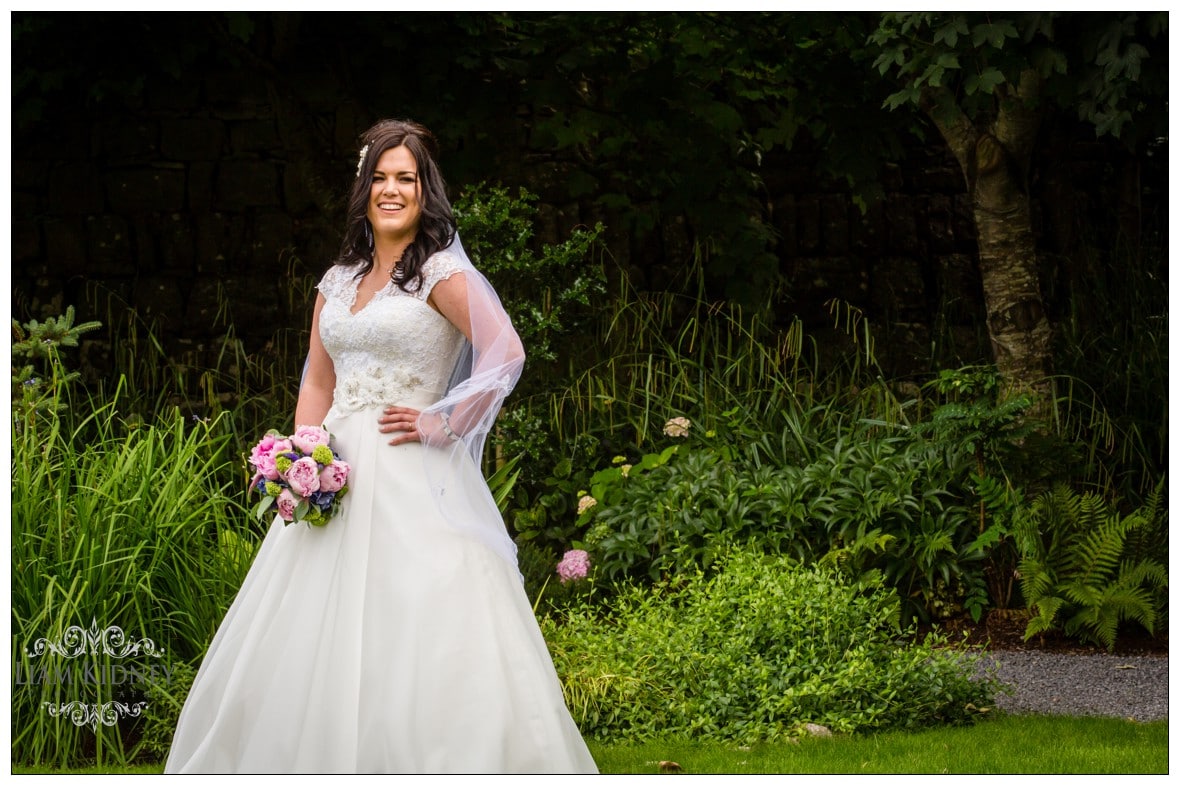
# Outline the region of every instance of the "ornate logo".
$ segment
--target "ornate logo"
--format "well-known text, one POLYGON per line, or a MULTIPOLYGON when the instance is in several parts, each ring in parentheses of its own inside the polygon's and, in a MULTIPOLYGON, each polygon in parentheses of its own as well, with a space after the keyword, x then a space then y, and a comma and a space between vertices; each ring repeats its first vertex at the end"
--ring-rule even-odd
POLYGON ((100 704, 89 704, 78 701, 72 701, 67 703, 55 704, 47 701, 41 704, 51 717, 66 717, 77 726, 89 725, 95 732, 100 723, 105 726, 114 726, 121 717, 138 717, 147 706, 146 702, 137 702, 129 705, 123 702, 111 701, 100 704))
POLYGON ((133 637, 128 637, 118 625, 111 625, 101 631, 98 627, 94 617, 88 630, 76 625, 68 627, 58 643, 42 637, 35 641, 32 650, 26 650, 30 657, 38 657, 48 652, 67 658, 74 658, 86 654, 92 655, 101 654, 121 658, 143 654, 154 657, 163 657, 163 650, 157 648, 154 642, 147 638, 137 640, 133 637))
MULTIPOLYGON (((72 624, 57 641, 43 637, 36 640, 25 652, 31 659, 53 654, 68 661, 90 655, 120 659, 142 656, 161 659, 165 652, 149 638, 137 639, 124 633, 121 627, 114 625, 101 629, 94 618, 88 628, 72 624)), ((89 686, 96 686, 158 679, 161 675, 167 681, 170 671, 166 665, 137 666, 133 664, 100 666, 88 659, 66 667, 48 660, 47 665, 38 669, 17 667, 16 678, 18 684, 54 683, 84 690, 89 686)), ((148 706, 147 702, 108 701, 100 703, 73 700, 65 702, 42 701, 41 706, 51 717, 68 719, 76 726, 88 726, 97 733, 99 726, 115 726, 122 717, 139 717, 148 706)))

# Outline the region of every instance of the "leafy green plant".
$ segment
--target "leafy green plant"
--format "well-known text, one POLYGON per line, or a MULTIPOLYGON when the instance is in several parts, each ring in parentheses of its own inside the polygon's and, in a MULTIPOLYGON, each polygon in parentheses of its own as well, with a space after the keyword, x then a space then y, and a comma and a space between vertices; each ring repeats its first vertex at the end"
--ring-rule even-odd
MULTIPOLYGON (((1081 445, 1078 460, 1085 484, 1138 505, 1156 485, 1168 462, 1169 391, 1168 320, 1169 292, 1167 285, 1169 257, 1162 240, 1135 248, 1124 242, 1077 267, 1080 282, 1071 290, 1066 312, 1057 320, 1058 349, 1053 422, 1058 432, 1081 445)), ((1110 244, 1108 239, 1086 236, 1093 257, 1110 244)))
POLYGON ((147 683, 144 690, 144 698, 152 710, 144 716, 141 743, 145 757, 164 762, 167 758, 183 706, 198 671, 198 666, 181 661, 172 664, 167 679, 155 680, 147 683))
POLYGON ((75 312, 73 306, 69 306, 61 317, 50 317, 43 322, 34 319, 24 324, 12 319, 12 403, 20 412, 19 419, 27 420, 35 414, 48 415, 50 408, 59 412, 68 408, 68 402, 62 399, 81 375, 76 371, 67 369, 58 359, 62 348, 76 348, 81 335, 101 328, 101 323, 93 320, 74 326, 75 312))
POLYGON ((918 643, 899 623, 900 608, 895 594, 877 581, 854 587, 827 569, 803 567, 789 557, 765 555, 757 550, 735 549, 719 556, 715 570, 671 577, 652 588, 634 586, 619 590, 605 615, 600 606, 584 605, 542 623, 573 714, 587 736, 608 741, 690 735, 697 739, 755 741, 797 736, 805 723, 818 723, 843 732, 971 721, 990 705, 996 685, 988 679, 975 680, 971 655, 941 649, 946 640, 933 635, 918 643))
MULTIPOLYGON (((983 552, 988 593, 984 600, 999 608, 1006 608, 1011 604, 1015 577, 1015 550, 1011 536, 1011 525, 1023 494, 1012 485, 1011 475, 1015 469, 1025 484, 1031 480, 1026 472, 1020 472, 1022 455, 1032 451, 1038 427, 1044 424, 1030 416, 1035 400, 1026 393, 1013 394, 1005 389, 997 369, 992 366, 969 366, 955 369, 944 369, 924 387, 935 394, 939 402, 925 419, 915 424, 914 430, 934 441, 957 445, 974 459, 974 472, 970 475, 969 492, 975 499, 979 535, 974 544, 983 552)), ((977 621, 983 612, 983 603, 976 603, 970 610, 977 621)))
POLYGON ((540 244, 534 235, 538 217, 537 196, 522 188, 513 194, 508 188, 480 183, 465 189, 453 206, 463 246, 495 287, 526 349, 526 369, 498 422, 490 464, 497 469, 505 456, 526 455, 531 459, 520 466, 518 495, 505 503, 516 510, 511 518, 520 518, 520 533, 536 532, 550 526, 551 511, 559 518, 568 511, 567 500, 550 497, 539 502, 545 485, 554 478, 547 472, 569 455, 563 452, 574 435, 564 435, 566 440, 554 440, 544 416, 550 394, 564 384, 570 368, 587 363, 586 356, 596 351, 594 336, 599 310, 603 305, 606 289, 601 257, 601 226, 575 228, 560 244, 540 244))
POLYGON ((850 577, 876 570, 900 593, 907 617, 948 617, 967 607, 977 618, 987 600, 983 577, 984 545, 973 530, 973 519, 964 502, 972 456, 954 444, 930 442, 905 429, 888 430, 876 424, 849 424, 843 434, 827 442, 808 432, 806 459, 787 462, 769 461, 765 441, 736 445, 726 430, 647 454, 632 464, 618 463, 593 475, 589 489, 593 504, 580 512, 577 522, 587 527, 583 538, 607 577, 655 580, 672 573, 707 568, 730 543, 750 543, 769 553, 789 554, 808 562, 827 554, 850 577))
POLYGON ((1014 529, 1021 556, 1019 567, 1023 595, 1033 613, 1025 632, 1026 639, 1061 626, 1066 634, 1095 642, 1112 650, 1121 621, 1132 621, 1153 632, 1165 599, 1164 590, 1168 582, 1165 564, 1151 556, 1128 549, 1129 541, 1144 530, 1166 532, 1166 509, 1161 503, 1164 488, 1161 483, 1145 506, 1123 517, 1104 500, 1091 492, 1081 495, 1063 486, 1039 496, 1014 529))
POLYGON ((533 361, 551 362, 557 359, 559 341, 587 333, 606 289, 602 267, 594 261, 603 227, 577 228, 560 244, 542 246, 538 254, 534 249, 534 228, 537 217, 537 196, 521 188, 514 197, 506 187, 478 184, 466 189, 453 206, 464 247, 496 288, 533 361))
POLYGON ((223 419, 194 420, 175 409, 158 414, 151 422, 121 418, 127 391, 118 387, 103 401, 69 389, 74 377, 57 351, 48 352, 46 407, 29 409, 15 402, 12 427, 12 576, 13 758, 17 761, 65 766, 86 760, 128 762, 143 750, 137 728, 144 718, 145 673, 166 681, 172 663, 200 657, 248 569, 258 534, 250 530, 245 508, 223 479, 245 474, 223 419), (155 646, 131 659, 119 646, 122 636, 153 641, 155 646))

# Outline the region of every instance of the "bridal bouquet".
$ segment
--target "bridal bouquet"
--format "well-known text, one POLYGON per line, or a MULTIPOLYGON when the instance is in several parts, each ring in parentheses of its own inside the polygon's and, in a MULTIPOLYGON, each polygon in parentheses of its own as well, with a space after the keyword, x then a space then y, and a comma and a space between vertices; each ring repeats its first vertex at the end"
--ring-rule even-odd
POLYGON ((249 461, 255 471, 249 487, 264 496, 253 511, 259 520, 274 506, 285 523, 304 522, 310 525, 323 526, 336 512, 340 500, 348 490, 347 480, 352 468, 329 447, 330 434, 322 428, 298 425, 293 435, 285 436, 275 430, 269 431, 253 449, 249 461))

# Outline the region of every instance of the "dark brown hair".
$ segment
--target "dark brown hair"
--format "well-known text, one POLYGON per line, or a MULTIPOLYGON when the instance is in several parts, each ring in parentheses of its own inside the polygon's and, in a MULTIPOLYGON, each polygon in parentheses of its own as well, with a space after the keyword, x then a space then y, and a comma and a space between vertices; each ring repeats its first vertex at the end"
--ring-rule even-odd
POLYGON ((373 267, 374 238, 367 214, 371 183, 377 160, 386 150, 404 145, 414 158, 417 165, 421 219, 416 235, 392 273, 392 279, 404 292, 417 291, 422 281, 421 267, 431 255, 451 245, 456 231, 452 209, 445 192, 445 184, 437 163, 438 147, 434 136, 428 129, 412 120, 381 120, 362 134, 360 140, 362 149, 368 146, 350 194, 346 217, 346 227, 340 255, 335 264, 358 267, 358 277, 368 273, 373 267))

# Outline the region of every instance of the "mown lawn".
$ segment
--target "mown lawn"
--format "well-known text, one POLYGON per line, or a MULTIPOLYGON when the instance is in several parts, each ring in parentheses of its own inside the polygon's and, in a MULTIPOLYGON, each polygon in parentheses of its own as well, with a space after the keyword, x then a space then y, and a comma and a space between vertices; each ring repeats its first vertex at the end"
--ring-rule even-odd
MULTIPOLYGON (((660 774, 662 762, 674 762, 684 774, 1168 774, 1168 722, 1138 723, 1119 719, 1001 715, 971 727, 939 728, 917 732, 897 731, 878 734, 807 739, 799 743, 758 744, 753 746, 673 740, 632 745, 589 743, 603 774, 660 774)), ((13 766, 13 775, 54 774, 161 774, 163 765, 148 765, 132 768, 95 767, 67 770, 13 766)))
POLYGON ((871 735, 807 739, 798 744, 766 744, 747 747, 677 740, 639 745, 590 745, 603 773, 658 773, 660 761, 674 761, 685 774, 1164 774, 1168 773, 1168 722, 1143 723, 1118 719, 1006 715, 993 718, 971 727, 939 728, 917 732, 898 731, 871 735))

